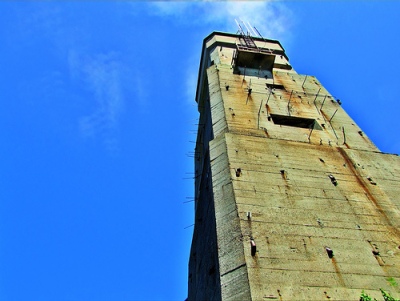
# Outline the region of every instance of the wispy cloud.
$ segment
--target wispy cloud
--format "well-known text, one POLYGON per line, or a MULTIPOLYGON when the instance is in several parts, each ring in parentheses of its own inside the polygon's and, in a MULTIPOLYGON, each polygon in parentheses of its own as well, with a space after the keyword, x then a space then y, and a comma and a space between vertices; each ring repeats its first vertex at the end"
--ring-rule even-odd
MULTIPOLYGON (((27 7, 14 10, 20 21, 17 29, 23 48, 31 48, 33 52, 41 53, 42 43, 46 43, 46 50, 52 55, 51 59, 58 58, 56 66, 43 66, 40 79, 32 78, 24 85, 28 87, 33 86, 41 98, 34 99, 35 103, 43 99, 55 99, 72 110, 74 105, 70 99, 80 99, 79 108, 84 108, 85 113, 74 111, 74 127, 78 123, 80 133, 83 137, 96 139, 101 141, 106 149, 112 153, 118 150, 118 140, 119 124, 124 108, 124 94, 128 89, 127 80, 130 70, 125 63, 126 55, 112 49, 100 51, 96 48, 96 35, 92 34, 92 28, 85 21, 87 16, 83 13, 76 18, 75 5, 55 1, 51 3, 27 3, 27 7), (64 65, 69 69, 69 81, 65 78, 64 65)), ((112 10, 116 6, 110 6, 112 10)))
POLYGON ((124 100, 123 90, 121 84, 121 79, 124 67, 120 62, 118 58, 118 54, 111 52, 104 54, 99 54, 88 57, 81 58, 76 52, 70 50, 69 59, 70 74, 72 79, 82 80, 90 93, 93 95, 94 103, 92 111, 86 115, 80 118, 80 129, 83 136, 88 137, 95 137, 97 134, 101 136, 105 145, 110 151, 114 152, 118 150, 118 140, 117 138, 119 118, 123 110, 124 100))
POLYGON ((176 22, 181 22, 193 24, 197 24, 212 25, 217 30, 224 30, 232 32, 236 32, 237 28, 234 20, 239 18, 245 21, 248 21, 259 30, 264 37, 283 40, 287 40, 292 22, 293 14, 282 2, 278 1, 205 1, 187 2, 183 1, 175 2, 153 2, 149 3, 152 14, 158 15, 166 18, 171 17, 176 22))

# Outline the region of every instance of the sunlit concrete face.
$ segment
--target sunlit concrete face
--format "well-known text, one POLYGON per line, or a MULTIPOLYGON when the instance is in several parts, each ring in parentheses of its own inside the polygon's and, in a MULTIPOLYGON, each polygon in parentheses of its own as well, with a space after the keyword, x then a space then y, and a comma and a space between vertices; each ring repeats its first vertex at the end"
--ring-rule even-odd
POLYGON ((204 40, 196 99, 200 115, 195 154, 195 226, 189 265, 189 300, 262 300, 266 299, 289 300, 358 300, 362 290, 381 300, 380 287, 398 297, 400 278, 400 161, 399 156, 381 153, 342 108, 339 100, 333 97, 313 75, 298 75, 291 66, 282 46, 277 41, 252 38, 251 45, 244 36, 220 33, 213 33, 204 40))

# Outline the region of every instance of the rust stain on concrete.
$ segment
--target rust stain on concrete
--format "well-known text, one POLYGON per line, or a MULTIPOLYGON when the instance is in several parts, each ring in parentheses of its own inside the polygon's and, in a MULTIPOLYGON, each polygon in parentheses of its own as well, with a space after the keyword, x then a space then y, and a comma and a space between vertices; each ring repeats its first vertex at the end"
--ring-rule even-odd
POLYGON ((367 196, 369 200, 371 200, 381 215, 385 220, 388 225, 389 230, 399 238, 400 238, 400 230, 395 227, 392 223, 390 219, 387 215, 385 211, 381 206, 378 201, 371 192, 362 177, 359 173, 354 166, 356 163, 351 160, 346 152, 346 151, 339 147, 337 149, 342 156, 345 160, 346 161, 346 165, 350 168, 356 179, 358 183, 362 188, 367 196))
POLYGON ((332 258, 332 263, 335 270, 335 272, 338 278, 339 282, 341 286, 345 287, 345 283, 339 268, 337 263, 335 257, 332 258))

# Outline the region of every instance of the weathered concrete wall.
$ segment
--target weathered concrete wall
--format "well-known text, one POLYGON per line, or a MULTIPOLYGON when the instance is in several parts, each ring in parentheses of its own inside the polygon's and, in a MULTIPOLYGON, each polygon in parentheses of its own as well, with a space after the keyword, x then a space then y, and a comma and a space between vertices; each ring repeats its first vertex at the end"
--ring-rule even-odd
POLYGON ((219 265, 220 269, 221 293, 222 300, 251 300, 250 289, 244 252, 242 245, 243 236, 240 225, 240 221, 236 205, 228 160, 225 136, 221 135, 210 143, 210 149, 215 211, 215 216, 217 232, 219 265))
POLYGON ((395 296, 399 296, 400 270, 400 160, 398 156, 381 153, 342 108, 339 101, 332 96, 314 76, 298 75, 290 66, 281 46, 273 41, 268 41, 268 48, 277 50, 274 67, 270 73, 252 71, 243 75, 245 68, 241 68, 241 75, 233 65, 236 46, 233 37, 215 34, 204 45, 210 62, 202 65, 201 90, 197 97, 200 115, 196 163, 196 223, 192 249, 202 256, 202 261, 191 258, 190 267, 192 280, 196 277, 196 285, 189 283, 189 299, 256 300, 275 299, 284 300, 358 300, 363 290, 380 300, 380 288, 390 292, 395 296), (216 267, 217 278, 205 276, 212 266, 216 267), (255 241, 257 252, 252 255, 251 240, 255 241), (203 182, 213 189, 205 190, 203 182), (205 247, 210 244, 210 253, 205 247))
POLYGON ((210 104, 208 94, 208 89, 205 89, 205 93, 201 108, 195 152, 195 224, 190 255, 189 266, 188 300, 221 300, 221 290, 220 273, 218 255, 218 247, 216 227, 215 211, 213 189, 213 184, 211 174, 211 169, 209 143, 213 138, 212 122, 210 104))
POLYGON ((222 64, 214 67, 219 76, 219 82, 225 110, 226 120, 230 132, 294 141, 359 149, 378 151, 376 147, 346 113, 329 92, 325 90, 315 77, 299 75, 284 71, 274 70, 274 79, 269 79, 246 76, 240 76, 232 73, 232 67, 228 64, 222 64), (302 117, 314 119, 321 126, 322 130, 313 130, 293 127, 274 124, 273 120, 268 118, 272 113, 285 116, 302 117), (284 86, 285 89, 268 89, 267 84, 272 84, 284 86), (229 90, 225 89, 229 84, 229 90), (251 94, 248 93, 251 88, 251 94))
POLYGON ((284 300, 322 300, 328 295, 334 300, 357 300, 362 290, 375 290, 374 295, 379 296, 379 288, 394 292, 388 280, 392 278, 399 281, 400 251, 400 237, 398 233, 399 205, 389 200, 391 195, 384 193, 385 181, 371 166, 370 158, 387 168, 395 163, 398 167, 400 162, 398 157, 373 153, 364 161, 359 151, 351 150, 340 151, 335 147, 311 145, 302 143, 231 134, 227 134, 228 155, 235 196, 243 234, 243 247, 245 252, 253 301, 270 296, 280 297, 284 300), (250 255, 250 240, 253 236, 257 246, 257 256, 250 255), (333 250, 334 255, 332 259, 328 257, 326 246, 333 250), (370 183, 365 174, 376 181, 376 185, 370 183), (336 187, 328 175, 333 175, 337 182, 336 187), (236 177, 237 168, 241 169, 240 177, 236 177), (247 216, 247 212, 251 212, 251 220, 247 216), (380 255, 373 254, 377 249, 380 255), (357 161, 350 158, 357 156, 357 161), (380 156, 379 161, 374 157, 380 156))
POLYGON ((211 171, 210 161, 209 158, 205 158, 204 171, 199 189, 200 189, 199 199, 195 215, 195 226, 190 255, 189 268, 188 300, 221 300, 221 292, 220 273, 218 257, 218 245, 216 231, 215 215, 214 202, 211 177, 207 178, 211 171))

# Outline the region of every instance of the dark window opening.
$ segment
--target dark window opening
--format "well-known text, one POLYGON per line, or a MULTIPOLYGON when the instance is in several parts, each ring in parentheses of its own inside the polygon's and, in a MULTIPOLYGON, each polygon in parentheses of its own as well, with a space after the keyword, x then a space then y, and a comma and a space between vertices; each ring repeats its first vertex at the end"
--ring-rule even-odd
POLYGON ((273 78, 272 69, 274 65, 275 59, 275 55, 270 53, 266 53, 262 52, 262 49, 253 48, 246 48, 246 50, 242 50, 238 49, 234 52, 234 56, 232 62, 234 69, 234 73, 243 75, 247 75, 260 77, 265 78, 273 78))
POLYGON ((281 115, 272 114, 270 115, 274 123, 275 124, 287 126, 288 126, 311 129, 322 130, 322 129, 318 123, 315 119, 298 117, 281 115))
POLYGON ((266 54, 250 51, 237 51, 236 63, 236 67, 245 67, 255 69, 268 70, 272 70, 275 59, 275 55, 266 54))
POLYGON ((272 89, 274 89, 285 90, 284 86, 279 84, 267 84, 269 83, 266 84, 267 88, 272 89))

